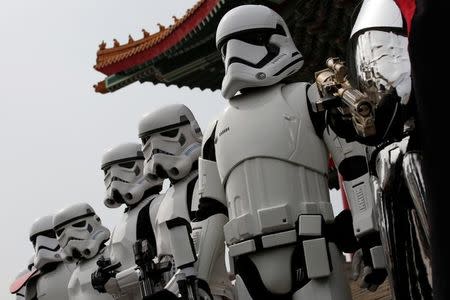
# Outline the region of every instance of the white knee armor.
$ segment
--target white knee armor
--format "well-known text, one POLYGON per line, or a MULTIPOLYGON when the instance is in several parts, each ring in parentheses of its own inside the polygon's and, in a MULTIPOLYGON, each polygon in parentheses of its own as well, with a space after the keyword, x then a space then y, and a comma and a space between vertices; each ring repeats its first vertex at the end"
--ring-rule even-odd
POLYGON ((195 219, 199 203, 197 194, 198 164, 198 157, 200 153, 202 133, 191 111, 185 105, 170 105, 145 116, 139 124, 139 136, 142 140, 145 159, 145 172, 148 179, 157 176, 170 179, 172 184, 162 200, 155 216, 155 227, 157 243, 157 251, 159 259, 173 258, 176 268, 180 270, 166 288, 176 294, 182 294, 193 293, 196 300, 201 294, 208 295, 210 288, 214 299, 232 298, 231 287, 225 268, 223 257, 224 253, 223 234, 220 229, 226 221, 226 217, 210 210, 210 214, 204 215, 203 218, 195 219), (209 286, 203 286, 203 282, 207 282, 209 286))
POLYGON ((69 300, 106 299, 114 299, 108 294, 101 294, 92 287, 91 280, 91 275, 97 268, 97 260, 104 254, 105 248, 105 242, 110 238, 110 232, 106 227, 102 226, 101 221, 91 206, 86 203, 79 203, 66 208, 58 212, 53 218, 53 226, 59 243, 63 251, 67 261, 76 262, 76 267, 67 286, 69 296, 69 300))
MULTIPOLYGON (((307 98, 308 83, 275 84, 301 67, 300 54, 293 43, 284 21, 278 14, 264 6, 244 5, 229 11, 220 22, 216 39, 218 48, 222 51, 225 68, 224 87, 234 80, 241 82, 238 88, 229 94, 226 88, 221 92, 229 99, 229 105, 204 139, 199 177, 207 181, 216 180, 211 185, 218 195, 225 195, 230 221, 223 227, 236 280, 237 298, 242 299, 269 299, 277 296, 287 299, 351 299, 350 292, 342 266, 343 259, 336 246, 341 241, 333 232, 338 226, 333 224, 334 218, 329 196, 326 176, 327 172, 328 151, 336 146, 321 140, 324 127, 317 124, 317 117, 311 115, 307 98), (255 63, 248 60, 252 52, 275 47, 275 55, 255 63), (232 47, 232 51, 228 51, 228 45, 243 44, 243 48, 232 47), (247 68, 247 72, 233 70, 233 64, 238 68, 247 68), (237 89, 242 93, 233 97, 237 89)), ((368 172, 364 156, 355 162, 361 164, 361 176, 368 172)), ((370 202, 370 193, 361 195, 359 202, 370 202)), ((369 182, 361 181, 361 185, 370 188, 369 182)), ((350 149, 359 145, 345 145, 350 149)), ((376 228, 366 228, 368 233, 376 228)))

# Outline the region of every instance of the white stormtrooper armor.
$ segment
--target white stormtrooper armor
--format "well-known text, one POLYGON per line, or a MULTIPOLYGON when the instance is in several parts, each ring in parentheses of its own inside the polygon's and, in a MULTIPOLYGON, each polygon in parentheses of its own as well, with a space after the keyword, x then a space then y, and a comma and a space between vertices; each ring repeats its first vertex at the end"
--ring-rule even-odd
POLYGON ((26 295, 25 299, 47 299, 51 300, 56 299, 68 299, 67 286, 70 277, 74 267, 73 265, 63 263, 61 250, 53 230, 52 220, 53 216, 45 216, 36 220, 33 224, 30 231, 30 241, 32 242, 35 252, 33 267, 39 270, 37 274, 29 279, 26 286, 26 295))
POLYGON ((105 180, 106 194, 105 205, 112 208, 116 207, 124 203, 127 207, 119 223, 115 227, 111 237, 109 252, 112 265, 120 262, 121 266, 114 270, 115 274, 104 286, 105 290, 117 299, 134 299, 141 300, 143 296, 141 292, 141 279, 135 261, 135 255, 133 248, 137 240, 147 239, 150 244, 156 245, 155 238, 151 222, 150 211, 155 204, 153 200, 157 197, 162 188, 162 179, 146 180, 143 175, 144 159, 140 143, 125 143, 111 148, 103 155, 101 167, 105 174, 105 180))
MULTIPOLYGON (((350 188, 349 192, 350 204, 359 204, 353 207, 355 231, 360 238, 376 231, 365 156, 360 156, 364 149, 357 143, 349 144, 340 139, 335 139, 332 132, 321 127, 318 117, 310 113, 307 92, 309 83, 275 84, 291 73, 288 69, 298 70, 302 64, 296 61, 299 52, 294 46, 284 21, 278 14, 264 6, 244 5, 231 10, 223 18, 219 24, 216 38, 218 49, 222 50, 226 71, 223 83, 223 95, 229 99, 229 106, 212 126, 204 140, 199 175, 217 196, 227 206, 230 220, 224 227, 225 238, 228 245, 232 270, 236 275, 237 299, 352 299, 345 274, 342 268, 343 258, 336 245, 341 243, 339 234, 338 217, 335 222, 328 192, 327 178, 328 150, 333 154, 345 149, 342 155, 334 155, 335 162, 350 188), (246 63, 253 52, 265 46, 272 47, 273 41, 284 40, 277 55, 257 66, 246 63), (236 68, 242 64, 249 69, 245 74, 256 74, 268 68, 281 71, 265 74, 268 78, 265 84, 260 84, 250 77, 244 79, 239 72, 235 74, 229 63, 233 57, 236 68), (240 83, 239 87, 231 92, 227 86, 236 76, 240 83), (229 52, 228 44, 232 45, 237 41, 246 46, 229 52), (248 32, 261 33, 257 41, 248 32), (233 96, 238 89, 242 94, 233 96), (276 31, 280 26, 285 31, 276 31)), ((380 246, 373 248, 373 258, 382 266, 383 255, 379 256, 380 246)))
POLYGON ((222 228, 228 219, 223 211, 212 209, 198 219, 194 219, 199 205, 197 164, 200 153, 202 136, 201 131, 191 111, 185 105, 169 105, 144 116, 139 125, 139 136, 142 140, 145 159, 145 171, 147 178, 161 177, 170 179, 172 184, 161 201, 155 216, 155 228, 157 243, 157 252, 160 260, 172 257, 176 267, 179 271, 170 283, 166 285, 166 289, 176 294, 183 294, 193 292, 195 299, 214 297, 214 299, 232 299, 231 285, 225 268, 223 236, 222 228), (202 286, 204 282, 208 283, 209 287, 202 286), (209 289, 213 295, 208 297, 209 289), (184 290, 185 284, 190 291, 184 290), (202 279, 198 282, 195 278, 202 279))
POLYGON ((92 287, 91 280, 91 275, 97 268, 96 262, 100 256, 104 254, 105 248, 105 242, 109 239, 110 233, 106 227, 102 226, 101 221, 91 206, 86 203, 79 203, 66 208, 58 212, 53 218, 53 227, 60 245, 64 253, 66 261, 75 262, 76 267, 71 276, 67 288, 70 300, 105 299, 114 299, 110 294, 101 294, 92 287))

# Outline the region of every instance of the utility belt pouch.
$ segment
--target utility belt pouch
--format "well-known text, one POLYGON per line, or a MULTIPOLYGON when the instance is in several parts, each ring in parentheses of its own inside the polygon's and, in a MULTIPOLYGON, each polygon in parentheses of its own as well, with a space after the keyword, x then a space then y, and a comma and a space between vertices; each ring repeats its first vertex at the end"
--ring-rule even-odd
POLYGON ((308 278, 312 279, 326 277, 331 274, 331 267, 330 265, 327 241, 322 232, 323 219, 321 215, 300 215, 298 221, 298 235, 303 247, 304 256, 308 278))

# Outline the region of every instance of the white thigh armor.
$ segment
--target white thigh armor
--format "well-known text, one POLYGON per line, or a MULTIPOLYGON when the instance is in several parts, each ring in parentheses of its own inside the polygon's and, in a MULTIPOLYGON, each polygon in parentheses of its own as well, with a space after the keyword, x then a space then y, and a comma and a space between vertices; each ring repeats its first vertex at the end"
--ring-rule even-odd
MULTIPOLYGON (((71 277, 67 288, 68 290, 70 300, 111 300, 114 298, 112 296, 106 293, 100 293, 94 289, 91 283, 91 274, 95 272, 98 268, 96 263, 102 254, 103 256, 102 250, 98 255, 88 260, 81 260, 78 264, 71 277)), ((57 299, 56 297, 51 299, 57 299)))

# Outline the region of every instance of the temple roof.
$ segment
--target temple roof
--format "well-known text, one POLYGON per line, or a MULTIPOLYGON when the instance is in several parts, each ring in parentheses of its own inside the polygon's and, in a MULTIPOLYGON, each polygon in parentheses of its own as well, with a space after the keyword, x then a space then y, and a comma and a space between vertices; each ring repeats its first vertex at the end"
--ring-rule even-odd
POLYGON ((108 48, 105 42, 99 45, 96 64, 94 68, 107 76, 104 81, 99 82, 95 87, 96 91, 102 93, 112 92, 137 81, 143 82, 162 83, 166 85, 186 86, 192 88, 209 89, 214 90, 219 89, 223 75, 223 66, 220 55, 215 47, 215 31, 222 16, 233 7, 244 4, 263 4, 269 6, 280 13, 286 21, 298 48, 302 53, 305 59, 304 67, 289 80, 311 80, 315 70, 322 69, 327 56, 345 56, 345 47, 350 31, 351 17, 357 1, 345 0, 258 0, 200 0, 180 18, 173 17, 174 23, 166 27, 158 23, 159 32, 151 34, 144 30, 142 39, 135 40, 130 36, 127 44, 122 45, 115 39, 112 48, 108 48))

